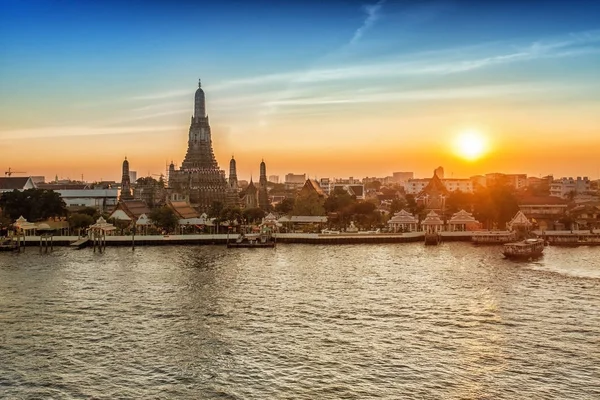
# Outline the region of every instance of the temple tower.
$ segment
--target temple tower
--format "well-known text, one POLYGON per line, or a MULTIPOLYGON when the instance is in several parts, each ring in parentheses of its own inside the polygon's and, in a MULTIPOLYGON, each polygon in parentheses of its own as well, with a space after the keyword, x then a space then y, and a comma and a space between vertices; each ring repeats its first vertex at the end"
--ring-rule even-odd
POLYGON ((121 189, 120 198, 121 200, 132 199, 131 185, 129 171, 129 163, 126 156, 122 165, 122 174, 121 189))
POLYGON ((236 162, 233 156, 232 157, 230 161, 229 172, 229 185, 230 189, 237 191, 238 189, 238 184, 236 166, 236 162))
POLYGON ((257 201, 257 190, 253 182, 252 177, 246 190, 246 194, 244 198, 245 200, 244 202, 245 208, 255 208, 258 206, 257 201))
POLYGON ((202 212, 207 212, 214 202, 220 202, 224 207, 232 206, 231 202, 233 198, 225 177, 225 171, 220 169, 214 155, 212 144, 212 138, 208 115, 206 113, 205 94, 199 82, 194 99, 194 113, 192 117, 188 135, 188 148, 183 162, 178 170, 169 170, 169 186, 173 194, 188 198, 190 203, 202 212))
POLYGON ((258 199, 259 207, 264 211, 269 211, 269 205, 267 187, 266 165, 263 159, 260 165, 260 173, 258 193, 258 199))

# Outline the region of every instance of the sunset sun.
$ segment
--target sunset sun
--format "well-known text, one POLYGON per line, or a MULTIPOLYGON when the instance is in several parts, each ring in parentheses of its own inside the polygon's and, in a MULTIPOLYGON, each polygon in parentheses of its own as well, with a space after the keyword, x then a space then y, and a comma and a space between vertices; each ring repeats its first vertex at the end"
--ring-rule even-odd
POLYGON ((467 160, 472 161, 481 158, 487 150, 486 137, 479 132, 474 130, 470 130, 462 133, 455 139, 455 151, 457 155, 467 160))

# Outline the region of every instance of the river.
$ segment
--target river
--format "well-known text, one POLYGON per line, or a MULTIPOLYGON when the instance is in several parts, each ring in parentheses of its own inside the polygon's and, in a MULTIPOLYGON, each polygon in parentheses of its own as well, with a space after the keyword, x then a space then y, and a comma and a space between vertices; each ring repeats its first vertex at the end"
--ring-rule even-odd
POLYGON ((105 399, 123 398, 210 399, 600 399, 600 248, 546 248, 543 258, 533 262, 515 262, 503 259, 499 247, 477 247, 463 242, 426 247, 418 243, 375 245, 280 245, 275 249, 227 249, 223 246, 177 246, 126 248, 107 248, 106 254, 58 247, 52 254, 40 254, 32 247, 23 254, 0 253, 0 398, 105 399))

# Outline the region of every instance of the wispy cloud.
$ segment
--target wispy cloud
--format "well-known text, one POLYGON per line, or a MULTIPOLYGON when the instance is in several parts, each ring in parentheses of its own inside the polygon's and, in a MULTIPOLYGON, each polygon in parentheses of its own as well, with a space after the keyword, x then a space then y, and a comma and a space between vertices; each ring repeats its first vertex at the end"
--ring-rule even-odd
POLYGON ((47 127, 20 129, 4 130, 0 130, 0 140, 15 139, 42 138, 79 136, 102 135, 146 133, 154 132, 173 131, 179 130, 183 127, 177 126, 118 126, 111 127, 105 126, 101 127, 95 126, 55 126, 53 127, 47 127))
POLYGON ((528 93, 542 93, 551 91, 568 89, 573 90, 577 89, 576 87, 553 83, 515 84, 495 85, 483 85, 467 87, 459 87, 439 89, 430 89, 406 91, 381 90, 376 92, 366 93, 359 96, 335 96, 327 95, 283 100, 279 100, 274 102, 270 102, 265 106, 317 106, 341 104, 366 103, 394 102, 403 101, 426 101, 481 98, 495 97, 528 93))
POLYGON ((189 95, 195 91, 188 88, 189 89, 183 89, 169 90, 161 92, 139 95, 133 96, 128 99, 132 100, 157 100, 171 98, 175 98, 189 95))
MULTIPOLYGON (((388 60, 371 63, 360 63, 353 65, 336 66, 334 65, 306 70, 301 70, 229 80, 212 86, 208 89, 217 91, 250 86, 258 86, 275 84, 302 83, 319 83, 329 81, 337 81, 386 77, 420 75, 424 76, 453 74, 472 71, 495 65, 506 64, 546 58, 557 58, 582 55, 600 52, 600 30, 572 34, 559 39, 538 41, 524 45, 505 45, 509 49, 484 56, 473 54, 459 58, 456 54, 466 53, 461 49, 442 49, 434 52, 407 54, 392 60, 388 60)), ((494 43, 494 47, 498 47, 498 43, 494 43)), ((479 49, 487 47, 482 45, 479 49)))
POLYGON ((380 12, 386 0, 381 0, 376 3, 362 6, 364 10, 367 15, 363 23, 355 32, 353 36, 350 41, 350 44, 353 44, 360 40, 364 34, 380 17, 380 12))

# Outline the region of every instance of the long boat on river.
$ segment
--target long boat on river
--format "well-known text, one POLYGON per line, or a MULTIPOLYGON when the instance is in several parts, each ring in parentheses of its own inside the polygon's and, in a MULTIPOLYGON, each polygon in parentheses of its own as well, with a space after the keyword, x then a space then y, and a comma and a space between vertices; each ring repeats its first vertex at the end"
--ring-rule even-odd
POLYGON ((539 257, 542 255, 545 245, 545 240, 538 238, 530 238, 517 242, 507 243, 503 245, 503 253, 506 258, 515 259, 531 259, 539 257))
POLYGON ((552 233, 547 233, 544 235, 548 244, 555 246, 600 246, 600 233, 596 232, 580 232, 552 233))

